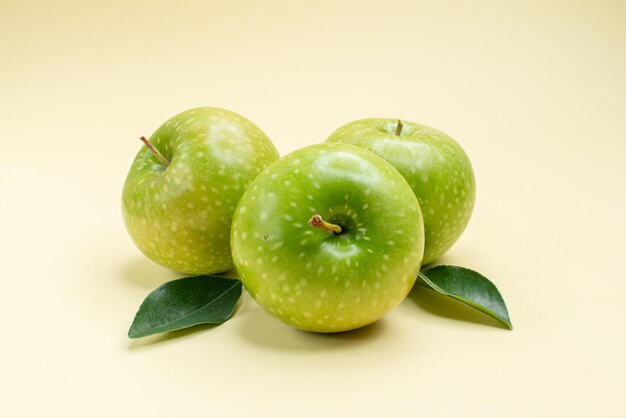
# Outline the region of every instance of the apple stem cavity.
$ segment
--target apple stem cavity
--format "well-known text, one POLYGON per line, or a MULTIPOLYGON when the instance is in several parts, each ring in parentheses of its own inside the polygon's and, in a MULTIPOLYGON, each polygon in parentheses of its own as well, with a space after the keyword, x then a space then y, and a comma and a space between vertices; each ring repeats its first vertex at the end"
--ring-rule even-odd
POLYGON ((399 119, 398 118, 398 123, 396 128, 395 135, 400 136, 401 136, 403 125, 401 120, 399 119))
POLYGON ((311 219, 307 223, 313 227, 318 228, 328 231, 332 231, 335 234, 339 234, 342 232, 342 228, 338 225, 330 223, 324 221, 320 215, 316 214, 311 217, 311 219))
POLYGON ((148 139, 143 136, 139 138, 145 145, 148 149, 157 159, 166 169, 169 165, 169 161, 152 145, 148 139))

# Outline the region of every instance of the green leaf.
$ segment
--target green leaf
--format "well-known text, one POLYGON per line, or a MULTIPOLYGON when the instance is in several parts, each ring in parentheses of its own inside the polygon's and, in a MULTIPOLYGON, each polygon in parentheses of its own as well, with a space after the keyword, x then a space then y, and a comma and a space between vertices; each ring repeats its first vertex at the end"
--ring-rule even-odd
POLYGON ((242 292, 242 285, 240 281, 219 276, 204 275, 183 278, 171 281, 161 286, 149 294, 142 303, 128 332, 129 338, 139 338, 158 333, 181 329, 200 324, 221 324, 230 318, 242 292))
POLYGON ((506 305, 499 291, 493 283, 479 273, 466 268, 455 266, 435 266, 419 273, 419 284, 442 294, 453 298, 479 310, 492 317, 503 324, 509 329, 513 328, 511 323, 506 305))

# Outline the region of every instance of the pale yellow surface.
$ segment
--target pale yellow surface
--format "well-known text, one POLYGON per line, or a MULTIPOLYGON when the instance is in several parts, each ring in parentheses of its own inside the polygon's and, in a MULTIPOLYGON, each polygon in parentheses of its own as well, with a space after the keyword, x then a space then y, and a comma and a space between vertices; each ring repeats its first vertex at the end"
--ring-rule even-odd
POLYGON ((623 1, 345 2, 192 2, 0 1, 0 221, 2 272, 0 312, 0 416, 7 417, 567 417, 624 417, 626 291, 624 265, 626 222, 626 5, 623 1), (302 333, 273 320, 246 295, 234 319, 220 326, 131 341, 125 335, 138 305, 149 291, 177 275, 146 260, 129 240, 120 216, 120 194, 126 172, 140 144, 137 137, 150 134, 170 116, 194 106, 222 106, 247 116, 266 131, 282 154, 323 140, 339 125, 363 117, 398 117, 436 127, 452 135, 463 145, 474 163, 478 187, 476 211, 466 233, 442 261, 480 270, 498 285, 508 304, 515 329, 509 332, 469 309, 422 289, 374 326, 348 334, 329 336, 302 333))

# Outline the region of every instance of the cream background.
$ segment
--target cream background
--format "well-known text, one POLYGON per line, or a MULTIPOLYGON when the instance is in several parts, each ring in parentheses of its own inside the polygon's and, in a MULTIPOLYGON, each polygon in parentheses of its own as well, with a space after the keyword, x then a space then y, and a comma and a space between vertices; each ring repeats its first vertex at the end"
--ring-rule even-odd
POLYGON ((626 3, 620 1, 418 2, 163 1, 123 2, 76 1, 34 2, 0 0, 0 221, 2 272, 0 315, 0 415, 8 417, 46 416, 65 417, 195 416, 234 417, 485 417, 624 417, 624 320, 626 309, 623 258, 625 231, 626 3), (189 107, 215 105, 239 112, 262 127, 283 153, 324 140, 339 125, 361 117, 391 116, 423 123, 448 132, 464 146, 475 166, 479 197, 468 231, 442 261, 475 268, 494 280, 506 299, 515 328, 511 333, 471 310, 426 291, 417 292, 375 326, 332 337, 298 332, 270 318, 246 296, 236 316, 223 326, 131 341, 125 335, 138 305, 149 291, 177 275, 145 260, 127 237, 120 216, 120 191, 130 162, 141 145, 137 137, 151 134, 165 119, 189 107))

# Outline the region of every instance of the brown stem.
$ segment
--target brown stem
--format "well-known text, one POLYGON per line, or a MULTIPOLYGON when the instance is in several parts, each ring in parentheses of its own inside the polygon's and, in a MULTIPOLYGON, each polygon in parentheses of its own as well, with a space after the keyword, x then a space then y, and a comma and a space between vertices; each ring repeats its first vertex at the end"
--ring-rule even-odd
POLYGON ((403 125, 401 120, 399 119, 398 118, 398 123, 396 128, 395 135, 400 136, 402 131, 403 125))
POLYGON ((166 167, 168 167, 169 163, 169 162, 143 135, 140 139, 154 156, 158 159, 160 163, 166 167))
POLYGON ((313 227, 314 227, 333 232, 336 234, 341 234, 342 230, 340 226, 335 224, 329 223, 323 220, 321 216, 315 213, 307 223, 313 227))

